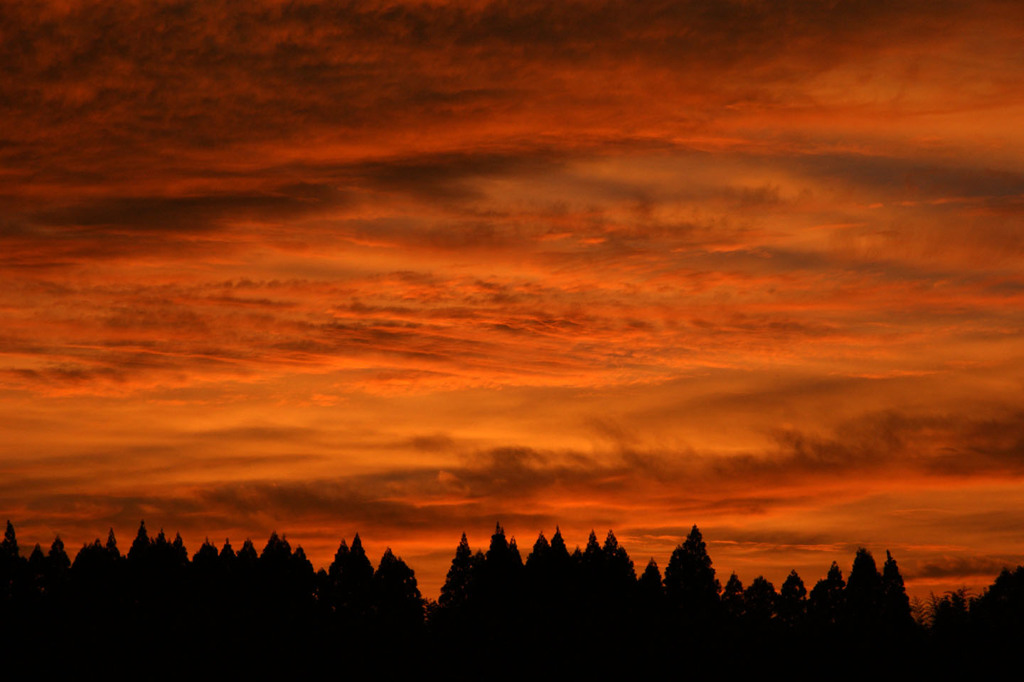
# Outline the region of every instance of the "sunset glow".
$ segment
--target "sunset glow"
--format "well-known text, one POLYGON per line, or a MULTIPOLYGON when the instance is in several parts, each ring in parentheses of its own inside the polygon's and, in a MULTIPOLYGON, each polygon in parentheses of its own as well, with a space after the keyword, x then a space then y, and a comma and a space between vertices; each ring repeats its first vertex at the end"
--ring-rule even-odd
POLYGON ((1024 5, 1016 2, 371 2, 11 2, 0 11, 0 515, 16 524, 23 547, 61 535, 71 551, 112 528, 126 544, 140 521, 182 536, 193 553, 204 539, 263 542, 273 529, 302 545, 317 569, 357 530, 375 560, 388 545, 415 569, 424 595, 435 599, 461 533, 484 548, 497 520, 527 554, 538 534, 560 528, 571 546, 612 529, 641 569, 651 555, 661 564, 696 522, 719 571, 780 581, 795 567, 811 586, 836 559, 846 570, 858 545, 897 557, 911 595, 989 584, 1002 567, 1024 563, 1024 54, 1024 5))

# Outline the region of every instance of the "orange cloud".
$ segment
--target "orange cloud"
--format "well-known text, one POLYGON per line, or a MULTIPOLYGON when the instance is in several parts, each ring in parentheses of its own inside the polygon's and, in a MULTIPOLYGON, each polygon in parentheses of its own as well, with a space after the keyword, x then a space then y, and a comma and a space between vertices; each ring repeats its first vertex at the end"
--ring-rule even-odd
POLYGON ((695 521, 703 528, 717 562, 779 581, 794 566, 810 581, 858 544, 893 548, 913 587, 942 589, 1024 556, 1018 537, 1021 443, 1024 149, 1020 143, 1020 3, 790 3, 465 2, 281 3, 268 0, 239 8, 216 2, 8 2, 0 22, 0 315, 0 508, 28 539, 61 532, 71 547, 114 526, 128 534, 140 518, 181 531, 193 547, 205 535, 257 536, 289 529, 323 565, 341 538, 363 530, 371 548, 392 542, 435 593, 462 529, 481 542, 498 516, 527 549, 536 533, 560 524, 571 540, 611 526, 637 559, 665 556, 695 521))

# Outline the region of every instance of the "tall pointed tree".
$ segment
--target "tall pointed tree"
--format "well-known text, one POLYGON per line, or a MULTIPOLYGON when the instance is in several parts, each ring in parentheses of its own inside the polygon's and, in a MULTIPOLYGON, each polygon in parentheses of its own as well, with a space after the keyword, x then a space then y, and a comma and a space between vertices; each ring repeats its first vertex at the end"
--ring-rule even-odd
POLYGON ((674 551, 665 572, 664 583, 668 605, 682 614, 685 619, 704 620, 713 614, 719 606, 719 594, 721 587, 717 579, 701 533, 695 524, 686 539, 674 551))
POLYGON ((15 586, 22 563, 13 524, 8 519, 3 541, 0 545, 0 606, 13 600, 15 592, 15 586))
POLYGON ((340 542, 338 549, 335 554, 333 562, 329 565, 328 574, 333 581, 337 582, 345 565, 349 551, 348 546, 344 538, 340 542))
POLYGON ((372 585, 374 569, 364 550, 360 536, 356 533, 346 553, 340 546, 336 558, 338 564, 335 568, 336 608, 344 623, 351 627, 357 627, 370 615, 372 585))
POLYGON ((826 577, 818 581, 810 593, 808 603, 808 616, 816 627, 828 627, 837 625, 841 621, 844 608, 844 594, 846 583, 842 576, 842 573, 837 563, 833 561, 826 577))
POLYGON ((904 583, 896 562, 891 553, 887 550, 881 578, 882 600, 882 617, 886 627, 891 632, 906 632, 913 628, 914 621, 911 613, 910 602, 904 583))
POLYGON ((374 613, 377 624, 383 627, 388 636, 392 637, 397 633, 407 634, 422 624, 424 603, 420 593, 414 573, 404 561, 394 555, 391 549, 387 548, 373 576, 374 613))
POLYGON ((110 556, 115 560, 121 558, 120 552, 117 546, 117 543, 113 528, 109 528, 107 540, 105 545, 105 549, 110 556))
POLYGON ((602 548, 603 561, 605 580, 613 593, 623 600, 632 600, 637 580, 634 565, 627 552, 619 543, 612 530, 609 530, 602 548))
POLYGON ((638 590, 642 600, 660 601, 663 597, 664 593, 661 574, 657 564, 653 557, 649 561, 638 581, 638 590))
POLYGON ((236 558, 236 554, 228 538, 225 538, 225 541, 219 553, 218 557, 222 564, 229 568, 232 567, 236 558))
POLYGON ((128 553, 127 557, 130 561, 135 562, 142 560, 148 555, 151 544, 152 544, 147 531, 144 520, 141 520, 139 528, 136 537, 133 541, 128 553))
POLYGON ((7 520, 4 538, 0 547, 0 555, 13 559, 19 558, 19 550, 14 527, 10 520, 7 520))
POLYGON ((865 636, 875 633, 881 622, 883 594, 882 579, 872 554, 865 548, 861 547, 857 551, 844 593, 847 625, 856 633, 865 636))
POLYGON ((446 577, 445 583, 441 590, 438 604, 444 609, 464 609, 473 597, 474 572, 476 568, 474 558, 465 533, 463 533, 446 577))

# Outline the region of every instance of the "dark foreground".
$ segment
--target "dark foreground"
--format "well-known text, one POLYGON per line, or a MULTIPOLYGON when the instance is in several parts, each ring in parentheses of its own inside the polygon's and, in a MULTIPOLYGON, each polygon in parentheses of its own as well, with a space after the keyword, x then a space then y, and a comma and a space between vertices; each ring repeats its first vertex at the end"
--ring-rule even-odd
POLYGON ((709 675, 781 674, 791 678, 919 675, 977 671, 1013 657, 1024 633, 1024 568, 1003 572, 983 595, 972 599, 957 593, 934 599, 925 613, 913 614, 895 560, 889 555, 880 571, 869 552, 859 550, 846 580, 836 563, 809 591, 794 571, 778 590, 760 576, 745 587, 735 574, 722 587, 696 526, 673 554, 663 576, 652 560, 638 577, 632 562, 611 532, 602 546, 593 535, 585 549, 569 552, 560 535, 538 539, 526 561, 498 526, 486 553, 473 553, 463 536, 438 602, 422 600, 413 571, 388 549, 374 570, 356 535, 350 547, 343 541, 330 568, 316 572, 301 550, 274 534, 260 553, 248 540, 239 551, 206 543, 190 559, 179 537, 169 542, 162 532, 151 541, 143 523, 128 553, 122 556, 113 535, 82 548, 72 562, 58 538, 45 554, 39 546, 23 558, 9 523, 0 558, 0 633, 6 654, 44 667, 95 676, 111 665, 130 666, 141 678, 171 678, 216 671, 236 677, 303 673, 341 677, 369 675, 390 679, 432 671, 455 678, 655 676, 674 680, 709 675))

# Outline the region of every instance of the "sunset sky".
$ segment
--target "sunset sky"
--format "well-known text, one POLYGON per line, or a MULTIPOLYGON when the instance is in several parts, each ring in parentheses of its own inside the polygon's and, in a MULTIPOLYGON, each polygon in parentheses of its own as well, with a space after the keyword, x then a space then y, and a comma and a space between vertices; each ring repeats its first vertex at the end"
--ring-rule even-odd
POLYGON ((539 533, 561 528, 570 548, 612 528, 641 570, 651 556, 662 566, 693 523, 701 528, 720 578, 766 576, 778 586, 793 567, 811 587, 836 559, 847 574, 857 546, 896 557, 912 595, 989 584, 1002 567, 1024 563, 1024 8, 1021 2, 639 2, 619 0, 463 2, 3 1, 0 12, 0 514, 14 523, 23 552, 60 534, 72 553, 113 526, 124 552, 139 525, 181 533, 191 554, 205 538, 262 544, 274 529, 305 549, 316 567, 328 566, 339 541, 359 532, 374 563, 388 545, 415 569, 424 595, 435 599, 461 534, 483 549, 498 520, 526 554, 539 533))

